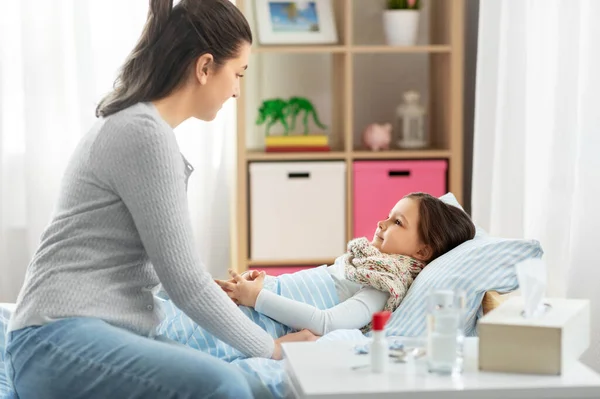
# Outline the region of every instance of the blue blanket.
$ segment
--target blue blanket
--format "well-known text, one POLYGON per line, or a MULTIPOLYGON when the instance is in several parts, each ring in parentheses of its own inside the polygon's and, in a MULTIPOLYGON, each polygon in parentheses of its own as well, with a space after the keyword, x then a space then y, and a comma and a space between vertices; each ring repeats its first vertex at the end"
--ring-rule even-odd
MULTIPOLYGON (((281 362, 269 359, 259 358, 246 358, 243 354, 214 336, 197 325, 168 299, 163 299, 162 307, 166 314, 165 320, 159 327, 158 334, 163 334, 175 341, 210 354, 240 367, 245 371, 255 375, 268 387, 276 398, 284 398, 288 396, 285 372, 281 362)), ((334 283, 325 266, 300 271, 293 274, 286 274, 275 277, 266 276, 264 288, 286 297, 312 305, 320 309, 326 309, 337 305, 339 301, 334 283)), ((249 318, 275 338, 280 337, 294 331, 289 327, 275 321, 251 308, 241 306, 240 308, 249 318)), ((330 335, 334 339, 345 332, 330 335)), ((347 333, 355 335, 358 330, 347 333)))
MULTIPOLYGON (((197 325, 179 309, 163 294, 159 294, 166 317, 159 327, 158 333, 189 347, 209 353, 214 356, 236 365, 245 371, 258 377, 270 390, 276 398, 287 398, 291 396, 284 367, 282 362, 263 358, 247 358, 240 352, 215 337, 197 325)), ((320 309, 331 308, 339 303, 334 283, 327 271, 326 265, 298 272, 265 279, 265 288, 283 296, 310 304, 320 309)), ((243 312, 272 336, 276 338, 294 331, 249 307, 239 307, 243 312)), ((13 398, 12 393, 3 380, 5 377, 3 368, 4 336, 4 331, 0 331, 0 399, 13 398)), ((324 336, 320 340, 358 339, 364 338, 359 330, 338 330, 324 336)), ((3 313, 0 307, 0 327, 6 328, 9 316, 8 310, 3 313)))

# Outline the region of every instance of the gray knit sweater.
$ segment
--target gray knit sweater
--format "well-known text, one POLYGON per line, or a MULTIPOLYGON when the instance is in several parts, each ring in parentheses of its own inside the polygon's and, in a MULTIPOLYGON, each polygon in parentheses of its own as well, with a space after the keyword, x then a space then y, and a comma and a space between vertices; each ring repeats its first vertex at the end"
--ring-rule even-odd
POLYGON ((213 280, 200 262, 189 217, 186 187, 192 168, 181 154, 173 131, 151 103, 139 103, 113 115, 100 119, 78 145, 65 171, 56 210, 49 225, 41 237, 41 243, 30 264, 9 325, 10 331, 67 317, 82 316, 95 317, 145 336, 153 336, 163 314, 154 295, 160 283, 174 303, 198 324, 225 342, 250 356, 271 357, 275 343, 269 335, 244 315, 213 280))

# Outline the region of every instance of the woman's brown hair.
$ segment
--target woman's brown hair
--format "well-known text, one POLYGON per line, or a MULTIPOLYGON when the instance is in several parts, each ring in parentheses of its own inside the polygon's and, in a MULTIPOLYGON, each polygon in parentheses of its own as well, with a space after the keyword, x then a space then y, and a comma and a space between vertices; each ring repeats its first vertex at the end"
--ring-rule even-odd
POLYGON ((419 218, 420 220, 418 232, 421 242, 426 245, 431 249, 431 255, 428 260, 428 263, 440 256, 466 241, 472 239, 475 235, 476 229, 474 224, 468 214, 459 208, 448 204, 435 197, 425 193, 412 193, 405 196, 419 202, 419 218))
POLYGON ((113 91, 101 100, 96 109, 96 116, 107 116, 137 103, 151 101, 165 97, 181 85, 200 56, 208 53, 213 56, 214 68, 219 68, 226 60, 237 57, 242 42, 252 43, 252 34, 248 23, 241 11, 229 0, 182 0, 173 8, 173 0, 150 0, 150 7, 146 23, 138 42, 126 60, 115 82, 113 91))

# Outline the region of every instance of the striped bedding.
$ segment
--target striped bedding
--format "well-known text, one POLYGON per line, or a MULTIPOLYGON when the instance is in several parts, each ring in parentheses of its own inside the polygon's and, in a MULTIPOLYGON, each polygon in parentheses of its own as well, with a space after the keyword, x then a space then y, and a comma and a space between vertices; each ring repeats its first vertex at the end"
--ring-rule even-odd
POLYGON ((462 244, 448 253, 430 263, 418 276, 414 281, 400 305, 394 313, 386 326, 387 334, 406 337, 422 336, 426 334, 427 294, 433 289, 451 289, 463 291, 466 295, 464 330, 465 336, 477 336, 477 322, 483 314, 482 300, 487 291, 496 291, 502 293, 512 292, 518 288, 518 281, 514 266, 523 260, 542 257, 543 251, 539 243, 534 240, 508 239, 489 236, 482 234, 462 244))
MULTIPOLYGON (((286 398, 291 397, 287 382, 284 368, 282 362, 263 358, 246 358, 238 351, 213 336, 201 328, 187 317, 167 298, 159 294, 166 316, 159 328, 158 334, 163 334, 176 341, 196 349, 201 350, 236 365, 246 372, 256 375, 270 390, 276 398, 286 398)), ((265 288, 283 296, 307 303, 322 309, 330 308, 338 303, 338 299, 334 284, 324 265, 316 268, 305 270, 292 274, 275 277, 268 276, 265 280, 265 288)), ((0 307, 0 399, 12 399, 14 394, 5 380, 4 361, 4 343, 5 331, 10 315, 11 309, 4 307, 0 307)), ((247 307, 240 307, 245 314, 275 338, 293 331, 289 328, 247 307)), ((358 330, 332 332, 320 340, 342 339, 342 337, 351 337, 355 339, 362 336, 358 330)))
MULTIPOLYGON (((244 370, 257 376, 271 391, 276 398, 286 398, 291 394, 287 391, 286 376, 282 362, 263 358, 245 358, 242 353, 218 339, 197 325, 170 301, 163 299, 163 309, 166 314, 165 320, 159 327, 158 334, 163 334, 175 341, 210 354, 238 366, 244 370)), ((264 288, 283 296, 310 304, 320 309, 326 309, 334 306, 339 303, 334 283, 326 269, 326 265, 300 271, 293 274, 286 274, 276 277, 266 276, 264 288)), ((272 336, 276 338, 294 331, 290 328, 269 318, 251 308, 240 306, 243 312, 272 336)), ((338 339, 343 336, 361 336, 359 330, 335 331, 320 340, 338 339)))

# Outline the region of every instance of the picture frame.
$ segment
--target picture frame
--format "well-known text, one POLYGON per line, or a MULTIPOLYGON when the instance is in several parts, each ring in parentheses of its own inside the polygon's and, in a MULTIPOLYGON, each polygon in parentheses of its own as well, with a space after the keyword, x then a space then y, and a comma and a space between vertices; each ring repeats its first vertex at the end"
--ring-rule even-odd
POLYGON ((332 4, 332 0, 253 0, 255 7, 255 12, 258 35, 258 40, 261 45, 282 45, 321 44, 338 44, 338 36, 332 4))

